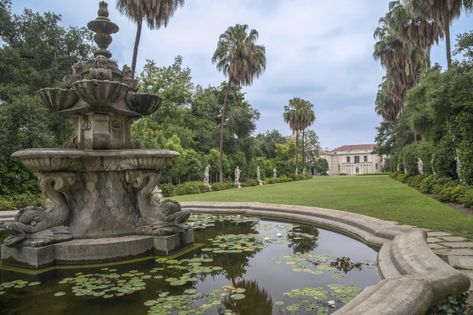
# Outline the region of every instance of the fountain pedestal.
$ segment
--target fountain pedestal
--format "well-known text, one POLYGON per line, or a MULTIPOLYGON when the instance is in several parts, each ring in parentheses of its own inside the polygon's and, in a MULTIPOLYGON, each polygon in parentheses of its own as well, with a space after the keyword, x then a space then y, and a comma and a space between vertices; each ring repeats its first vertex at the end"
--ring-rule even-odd
POLYGON ((110 261, 148 254, 167 254, 193 243, 193 233, 185 223, 189 215, 189 211, 182 211, 177 201, 161 201, 158 187, 160 170, 171 163, 179 153, 167 150, 144 150, 134 149, 135 144, 130 135, 131 124, 141 116, 153 113, 159 106, 161 99, 158 95, 137 93, 139 85, 126 65, 120 71, 107 50, 112 34, 118 31, 118 27, 108 19, 107 3, 101 1, 98 18, 87 25, 96 33, 95 39, 99 47, 92 60, 73 65, 73 74, 64 78, 66 89, 44 88, 37 93, 47 107, 64 117, 75 128, 71 139, 65 143, 63 149, 30 149, 16 152, 12 155, 38 175, 39 186, 47 199, 44 208, 26 208, 20 210, 14 222, 6 227, 11 234, 2 245, 1 263, 37 268, 56 263, 84 263, 110 261))

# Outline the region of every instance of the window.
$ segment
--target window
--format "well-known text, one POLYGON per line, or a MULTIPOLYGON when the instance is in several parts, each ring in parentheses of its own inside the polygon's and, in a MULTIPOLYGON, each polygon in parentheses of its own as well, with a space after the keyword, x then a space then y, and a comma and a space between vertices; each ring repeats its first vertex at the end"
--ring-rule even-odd
POLYGON ((350 160, 350 156, 347 156, 346 158, 346 162, 348 163, 352 162, 350 160))
POLYGON ((360 163, 360 157, 359 156, 355 156, 355 163, 360 163))
POLYGON ((378 163, 374 164, 376 165, 376 170, 378 170, 378 163))
POLYGON ((364 156, 364 162, 368 162, 368 156, 364 156))

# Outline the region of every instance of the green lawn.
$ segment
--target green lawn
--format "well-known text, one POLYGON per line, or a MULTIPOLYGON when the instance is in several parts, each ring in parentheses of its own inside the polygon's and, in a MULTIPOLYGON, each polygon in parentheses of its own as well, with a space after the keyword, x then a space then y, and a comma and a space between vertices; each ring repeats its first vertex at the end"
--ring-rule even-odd
POLYGON ((174 198, 179 201, 210 201, 257 202, 314 206, 347 211, 366 215, 382 219, 397 221, 402 224, 407 224, 439 231, 443 231, 473 239, 473 216, 463 214, 454 209, 420 193, 404 184, 394 180, 387 176, 368 176, 346 177, 336 176, 338 177, 317 177, 310 180, 270 185, 259 187, 250 187, 239 189, 233 189, 196 195, 179 196, 174 198))

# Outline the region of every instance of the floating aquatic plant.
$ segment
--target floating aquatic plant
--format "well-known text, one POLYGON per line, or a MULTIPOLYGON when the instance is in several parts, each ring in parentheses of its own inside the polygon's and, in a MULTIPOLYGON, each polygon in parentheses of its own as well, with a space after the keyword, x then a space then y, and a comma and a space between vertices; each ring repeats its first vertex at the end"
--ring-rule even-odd
POLYGON ((187 222, 193 229, 197 230, 215 226, 215 222, 231 222, 236 224, 245 223, 256 223, 260 220, 258 218, 238 215, 224 215, 202 214, 192 214, 187 222))

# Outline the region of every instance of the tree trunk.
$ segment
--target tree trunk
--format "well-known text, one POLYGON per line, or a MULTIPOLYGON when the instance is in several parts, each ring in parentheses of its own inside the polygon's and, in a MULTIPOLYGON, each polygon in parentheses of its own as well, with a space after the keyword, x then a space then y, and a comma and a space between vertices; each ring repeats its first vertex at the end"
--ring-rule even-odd
POLYGON ((447 65, 449 69, 451 66, 452 60, 451 51, 451 47, 450 28, 450 22, 448 21, 446 21, 445 28, 445 37, 446 47, 447 65))
POLYGON ((304 171, 305 167, 305 129, 303 129, 302 132, 302 168, 304 171))
POLYGON ((295 149, 295 160, 296 168, 298 168, 298 148, 299 136, 299 132, 300 131, 296 130, 296 134, 295 149))
POLYGON ((135 74, 137 59, 138 50, 141 36, 142 26, 142 22, 141 20, 137 22, 137 29, 136 34, 134 47, 132 61, 132 70, 133 76, 134 78, 135 74))
POLYGON ((224 101, 221 117, 220 128, 219 151, 220 149, 219 164, 219 179, 220 183, 224 183, 224 179, 223 158, 223 153, 224 133, 224 128, 225 116, 228 98, 228 92, 230 84, 230 81, 227 85, 225 92, 224 101))

